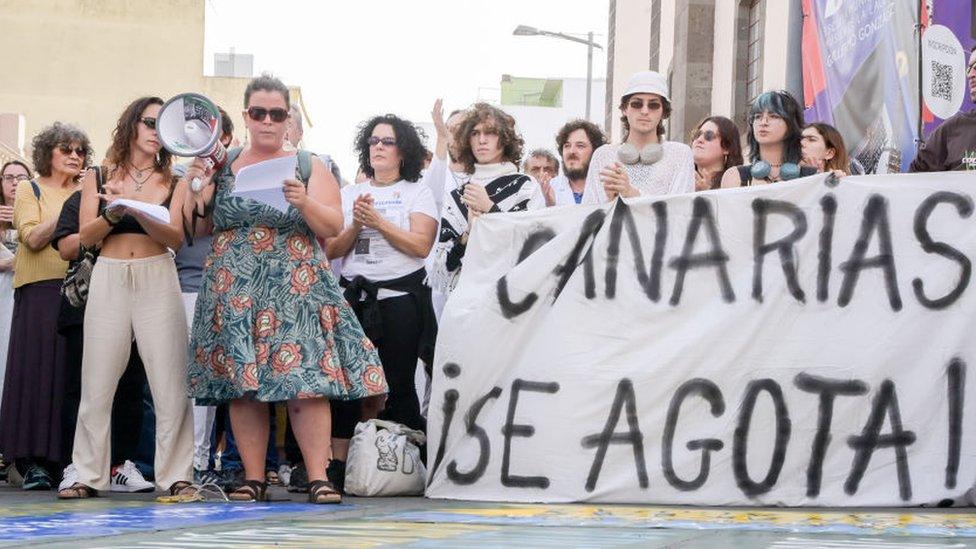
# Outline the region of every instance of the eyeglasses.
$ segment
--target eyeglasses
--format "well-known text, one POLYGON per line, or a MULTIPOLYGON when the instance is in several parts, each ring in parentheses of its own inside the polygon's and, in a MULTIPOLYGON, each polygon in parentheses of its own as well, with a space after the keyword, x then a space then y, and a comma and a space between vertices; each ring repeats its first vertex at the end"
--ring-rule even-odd
POLYGON ((284 122, 288 117, 289 113, 286 109, 276 108, 268 109, 261 107, 251 107, 246 110, 248 115, 253 121, 260 122, 264 121, 266 117, 270 115, 272 122, 279 123, 284 122))
POLYGON ((142 117, 139 121, 145 125, 145 126, 151 130, 155 130, 157 125, 157 118, 151 117, 142 117))
POLYGON ((87 156, 88 150, 87 148, 81 146, 72 148, 72 147, 66 144, 62 144, 58 146, 58 149, 63 155, 68 156, 73 152, 77 154, 79 157, 83 158, 87 156))
POLYGON ((6 174, 2 176, 2 181, 6 183, 10 183, 15 181, 19 182, 28 180, 29 176, 25 174, 6 174))
POLYGON ((392 147, 397 145, 396 139, 391 137, 385 137, 381 138, 376 136, 371 136, 368 140, 369 146, 376 146, 381 143, 387 147, 392 147))
POLYGON ((692 140, 693 141, 697 140, 699 137, 703 137, 706 142, 710 142, 719 137, 717 133, 712 130, 707 130, 703 131, 699 129, 695 131, 693 135, 692 140))
POLYGON ((764 112, 762 113, 757 113, 752 115, 751 119, 751 123, 754 124, 762 122, 769 123, 784 120, 781 116, 771 112, 764 112))
MULTIPOLYGON (((645 102, 639 99, 634 99, 636 100, 631 100, 628 104, 629 107, 635 110, 641 110, 645 107, 645 102)), ((646 102, 647 108, 652 111, 660 110, 663 106, 661 102, 656 100, 651 100, 646 102)))

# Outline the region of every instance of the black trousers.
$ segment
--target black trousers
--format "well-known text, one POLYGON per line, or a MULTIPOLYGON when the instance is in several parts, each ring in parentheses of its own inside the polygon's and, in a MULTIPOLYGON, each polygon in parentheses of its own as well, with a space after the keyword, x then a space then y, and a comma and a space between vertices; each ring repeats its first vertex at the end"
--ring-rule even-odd
MULTIPOLYGON (((136 461, 144 414, 143 405, 143 392, 147 382, 145 371, 134 342, 128 365, 121 378, 113 401, 111 439, 111 464, 117 465, 128 459, 136 461)), ((71 462, 73 445, 81 394, 81 369, 83 349, 83 331, 81 326, 61 330, 68 344, 68 361, 64 403, 62 407, 62 468, 71 462)))
MULTIPOLYGON (((378 302, 383 329, 383 339, 375 342, 389 388, 385 409, 380 414, 379 418, 403 424, 412 429, 426 431, 426 421, 420 413, 420 405, 415 384, 415 374, 418 362, 418 343, 421 335, 420 314, 416 300, 413 296, 406 295, 384 299, 378 302)), ((333 438, 352 438, 356 424, 361 420, 361 401, 340 401, 332 400, 333 438)))

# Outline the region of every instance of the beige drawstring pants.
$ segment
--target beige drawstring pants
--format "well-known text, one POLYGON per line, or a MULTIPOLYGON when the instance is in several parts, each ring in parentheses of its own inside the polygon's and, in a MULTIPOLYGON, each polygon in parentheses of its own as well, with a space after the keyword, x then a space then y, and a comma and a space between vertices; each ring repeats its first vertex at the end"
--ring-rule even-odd
POLYGON ((155 408, 156 432, 154 469, 157 488, 165 490, 178 481, 192 481, 193 435, 193 417, 186 387, 187 324, 175 264, 170 254, 129 260, 99 257, 92 272, 84 323, 84 352, 82 364, 82 391, 72 459, 77 470, 79 482, 97 490, 108 490, 110 485, 110 433, 111 411, 118 382, 127 365, 133 336, 145 368, 155 408))

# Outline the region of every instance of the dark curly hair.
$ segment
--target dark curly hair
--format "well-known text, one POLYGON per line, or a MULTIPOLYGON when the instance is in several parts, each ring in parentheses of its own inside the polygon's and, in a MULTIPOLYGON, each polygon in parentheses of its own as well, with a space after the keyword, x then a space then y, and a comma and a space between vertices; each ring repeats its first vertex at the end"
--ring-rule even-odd
POLYGON ((54 148, 62 144, 67 145, 78 143, 86 152, 83 162, 83 168, 87 168, 91 162, 92 152, 88 136, 80 129, 72 125, 59 122, 45 128, 32 139, 32 161, 39 175, 43 177, 49 177, 52 173, 52 161, 54 148))
POLYGON ((457 161, 462 164, 467 173, 474 173, 474 166, 477 162, 470 145, 470 135, 477 124, 492 121, 499 136, 499 144, 503 151, 503 160, 519 165, 521 161, 524 141, 516 131, 514 118, 500 109, 485 103, 476 103, 468 110, 464 112, 464 117, 455 129, 453 137, 457 153, 457 161))
MULTIPOLYGON (((575 119, 565 124, 558 132, 555 137, 557 148, 557 152, 562 158, 562 150, 568 139, 571 134, 578 130, 583 130, 586 134, 591 146, 594 151, 608 142, 606 136, 600 128, 595 124, 587 120, 581 119, 575 119)), ((565 173, 565 164, 563 164, 563 170, 565 173)))
MULTIPOLYGON (((627 106, 631 97, 636 94, 632 94, 621 97, 619 108, 621 112, 620 120, 622 124, 623 139, 626 140, 629 134, 630 128, 628 119, 623 113, 627 106)), ((664 121, 668 119, 672 112, 670 101, 661 97, 663 112, 657 128, 656 133, 659 139, 665 134, 665 130, 664 121)))
POLYGON ((799 163, 802 157, 801 141, 804 122, 801 108, 797 100, 787 91, 768 91, 761 94, 750 105, 748 122, 747 141, 750 148, 749 161, 754 163, 760 160, 760 149, 759 144, 755 137, 754 126, 752 120, 754 116, 769 112, 781 117, 787 125, 787 131, 784 137, 782 162, 799 163))
MULTIPOLYGON (((164 101, 160 97, 146 96, 135 100, 126 107, 122 113, 112 134, 112 142, 106 154, 105 162, 108 167, 116 169, 121 167, 130 160, 132 143, 138 134, 138 127, 141 123, 142 112, 150 105, 163 105, 164 101)), ((160 149, 154 161, 154 170, 164 175, 168 182, 171 176, 172 154, 164 148, 160 149)))
POLYGON ((376 126, 380 124, 386 124, 392 127, 396 139, 398 152, 401 156, 400 178, 414 183, 420 179, 424 164, 426 150, 416 127, 409 121, 392 114, 377 115, 361 124, 354 142, 354 148, 358 155, 360 169, 368 178, 374 178, 375 172, 370 163, 370 149, 369 140, 376 126))

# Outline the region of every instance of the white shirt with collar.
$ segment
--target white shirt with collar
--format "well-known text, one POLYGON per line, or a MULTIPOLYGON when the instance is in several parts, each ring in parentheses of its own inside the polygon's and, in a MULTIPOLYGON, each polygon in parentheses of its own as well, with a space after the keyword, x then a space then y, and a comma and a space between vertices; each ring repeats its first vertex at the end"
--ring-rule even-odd
POLYGON ((554 206, 575 205, 578 204, 574 196, 572 188, 568 179, 565 175, 561 174, 550 180, 550 185, 554 192, 555 198, 555 202, 554 206))

